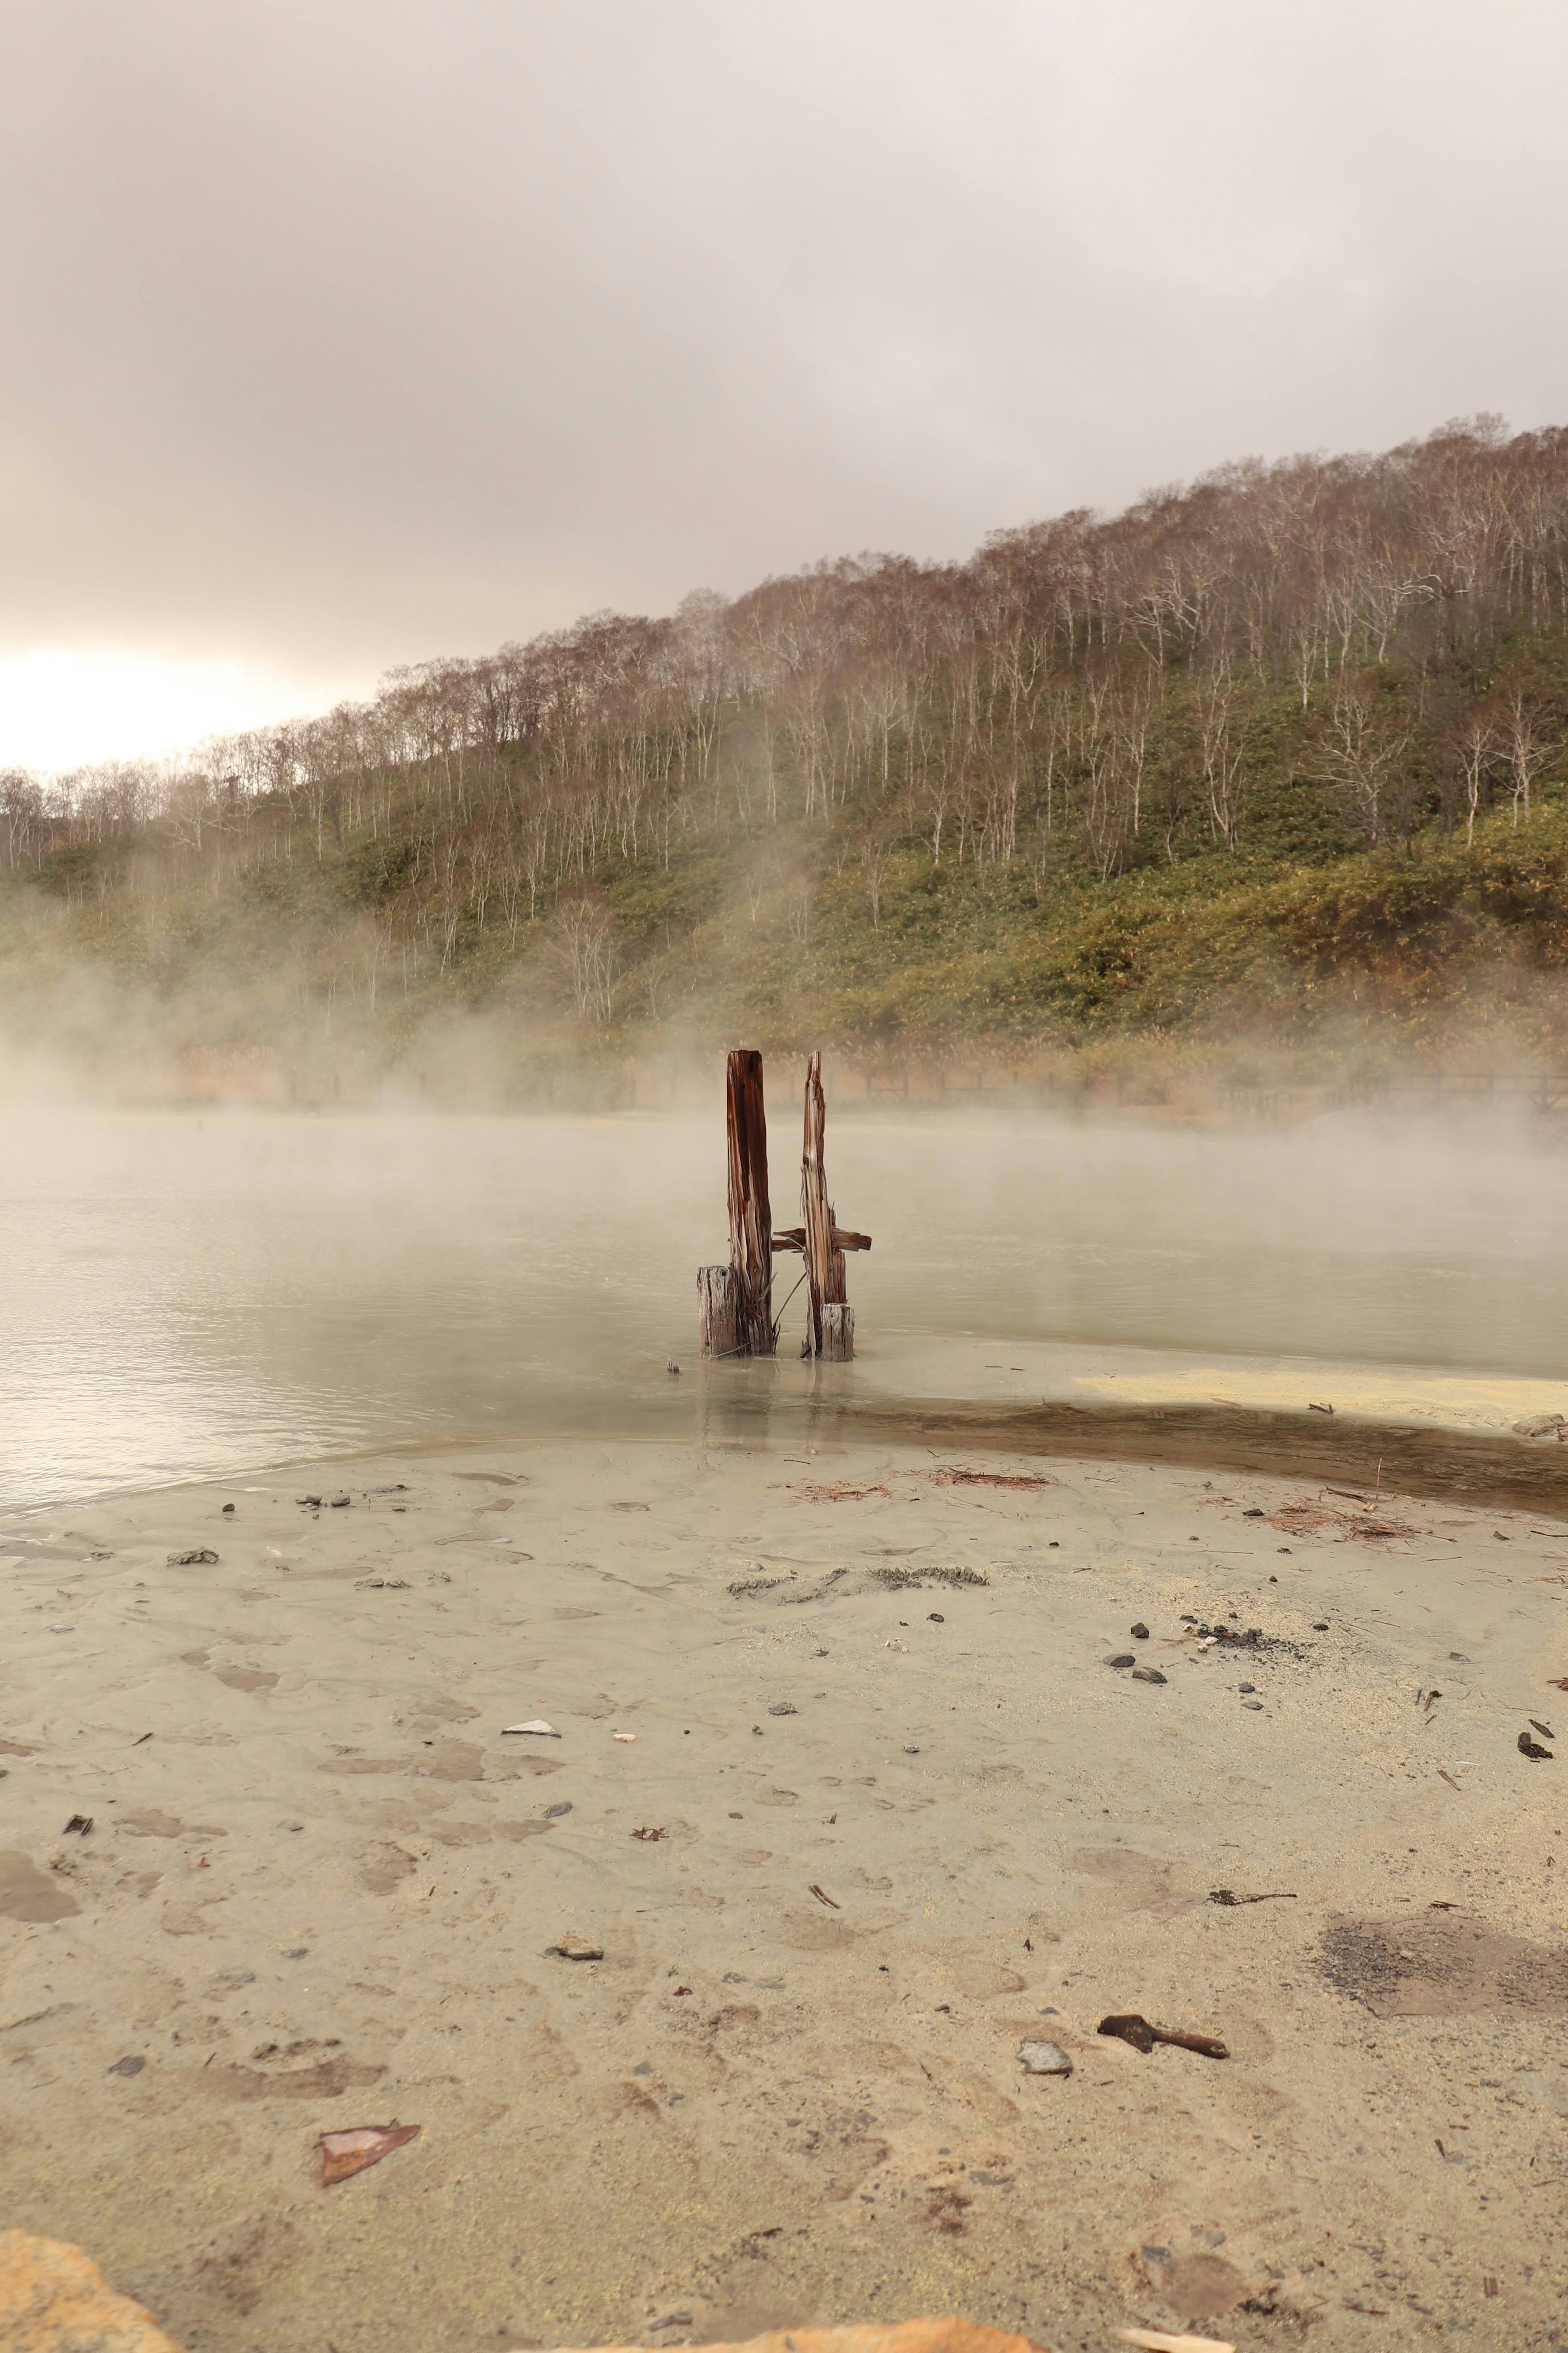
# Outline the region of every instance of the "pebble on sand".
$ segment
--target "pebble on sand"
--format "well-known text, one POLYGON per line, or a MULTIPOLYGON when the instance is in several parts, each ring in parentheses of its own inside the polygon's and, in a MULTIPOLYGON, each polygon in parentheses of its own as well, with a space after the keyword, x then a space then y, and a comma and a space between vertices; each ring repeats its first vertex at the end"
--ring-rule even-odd
POLYGON ((1045 2040, 1026 2039, 1020 2042, 1017 2054, 1025 2071, 1033 2074, 1068 2076, 1072 2073, 1072 2060, 1058 2044, 1045 2040))

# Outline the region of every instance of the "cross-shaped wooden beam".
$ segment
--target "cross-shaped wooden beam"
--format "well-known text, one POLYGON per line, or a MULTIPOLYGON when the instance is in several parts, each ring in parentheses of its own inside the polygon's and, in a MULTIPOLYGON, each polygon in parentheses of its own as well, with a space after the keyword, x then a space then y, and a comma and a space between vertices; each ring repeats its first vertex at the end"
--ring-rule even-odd
POLYGON ((826 1105, 820 1073, 820 1054, 813 1052, 809 1060, 805 1087, 801 1193, 804 1226, 782 1229, 772 1235, 773 1250, 796 1250, 805 1257, 808 1298, 806 1339, 801 1354, 807 1357, 847 1362, 854 1356, 854 1316, 847 1302, 845 1251, 870 1250, 871 1237, 838 1227, 827 1194, 825 1163, 826 1105))
POLYGON ((774 1233, 771 1223, 762 1055, 753 1050, 733 1050, 728 1057, 726 1103, 730 1264, 699 1269, 700 1352, 709 1356, 772 1356, 777 1341, 772 1305, 772 1263, 774 1253, 792 1250, 804 1256, 808 1296, 807 1332, 803 1356, 847 1362, 854 1354, 854 1313, 847 1303, 844 1253, 871 1249, 871 1237, 837 1227, 827 1196, 824 1160, 826 1111, 818 1053, 810 1056, 805 1090, 801 1192, 804 1224, 774 1233))

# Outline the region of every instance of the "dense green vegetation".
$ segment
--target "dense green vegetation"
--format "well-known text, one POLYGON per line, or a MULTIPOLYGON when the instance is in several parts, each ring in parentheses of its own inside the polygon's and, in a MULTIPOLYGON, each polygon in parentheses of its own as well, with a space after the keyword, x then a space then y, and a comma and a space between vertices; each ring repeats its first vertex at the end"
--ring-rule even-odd
POLYGON ((879 1057, 1205 1054, 1322 1064, 1394 1056, 1568 1062, 1561 980, 1568 948, 1568 434, 1505 438, 1483 419, 1381 458, 1242 467, 1102 522, 1084 515, 997 536, 963 567, 869 558, 768 584, 732 603, 696 596, 668 622, 599 616, 558 637, 392 677, 374 703, 207 747, 189 764, 0 782, 0 844, 9 849, 0 952, 15 1020, 82 1026, 96 975, 125 1018, 184 1048, 269 1052, 294 1070, 423 1057, 452 1012, 476 1012, 516 1073, 566 1057, 607 1060, 738 1039, 879 1057))

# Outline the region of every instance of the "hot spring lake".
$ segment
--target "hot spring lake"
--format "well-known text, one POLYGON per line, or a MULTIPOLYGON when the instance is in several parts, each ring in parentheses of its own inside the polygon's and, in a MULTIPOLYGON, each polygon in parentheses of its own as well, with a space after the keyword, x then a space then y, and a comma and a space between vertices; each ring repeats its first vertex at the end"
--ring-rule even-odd
MULTIPOLYGON (((722 1126, 712 1118, 490 1118, 5 1112, 1 1185, 6 1254, 0 1303, 0 1503, 26 1507, 390 1444, 531 1433, 735 1437, 789 1428, 830 1387, 913 1398, 1206 1397, 1299 1403, 1317 1395, 1504 1428, 1518 1411, 1568 1410, 1568 1136, 1328 1118, 1290 1133, 1257 1135, 1038 1122, 830 1117, 827 1166, 840 1219, 874 1236, 874 1250, 848 1261, 859 1356, 848 1368, 800 1366, 801 1301, 787 1305, 776 1366, 700 1366, 695 1355, 695 1268, 726 1255, 722 1126)), ((775 1222, 795 1221, 798 1106, 770 1107, 775 1222)), ((779 1260, 775 1310, 800 1270, 779 1260)))

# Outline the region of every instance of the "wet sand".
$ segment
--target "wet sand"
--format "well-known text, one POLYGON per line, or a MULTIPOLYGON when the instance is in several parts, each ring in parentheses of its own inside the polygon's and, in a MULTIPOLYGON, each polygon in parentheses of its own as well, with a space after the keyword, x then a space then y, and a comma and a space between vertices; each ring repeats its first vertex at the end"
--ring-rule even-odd
MULTIPOLYGON (((1106 2347, 1115 2326, 1188 2322, 1251 2344, 1552 2346, 1568 2291, 1568 1914, 1560 1776, 1518 1753, 1531 1718, 1566 1732, 1568 1518, 1386 1492, 1374 1511, 1310 1476, 1078 1457, 979 1427, 892 1445, 861 1423, 850 1444, 577 1443, 395 1454, 3 1521, 0 2186, 5 2221, 79 2242, 195 2353, 346 2353, 717 2338, 779 2324, 956 2309, 1060 2348, 1106 2347), (420 2137, 330 2191, 316 2186, 317 2135, 399 2118, 420 2137), (1231 2057, 1133 2050, 1094 2031, 1108 2010, 1225 2038, 1231 2057), (1071 2076, 1025 2075, 1022 2038, 1058 2042, 1071 2076), (547 1949, 570 1932, 604 1950, 578 1962, 547 1949), (543 1717, 561 1736, 505 1734, 543 1717)), ((1534 1481, 1558 1451, 1518 1450, 1534 1481)))

